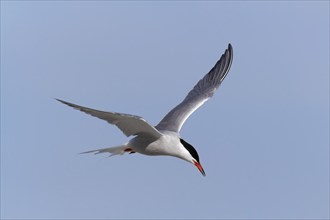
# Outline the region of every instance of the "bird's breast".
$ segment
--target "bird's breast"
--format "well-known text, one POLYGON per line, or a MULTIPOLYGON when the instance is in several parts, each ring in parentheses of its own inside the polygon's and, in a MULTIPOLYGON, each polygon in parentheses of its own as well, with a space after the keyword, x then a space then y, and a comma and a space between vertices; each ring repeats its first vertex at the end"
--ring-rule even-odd
POLYGON ((135 140, 133 138, 129 143, 130 146, 131 144, 133 148, 136 152, 147 155, 162 155, 177 156, 178 152, 182 149, 180 149, 181 145, 179 138, 179 137, 172 135, 164 134, 158 139, 154 141, 150 142, 147 141, 137 137, 135 140))

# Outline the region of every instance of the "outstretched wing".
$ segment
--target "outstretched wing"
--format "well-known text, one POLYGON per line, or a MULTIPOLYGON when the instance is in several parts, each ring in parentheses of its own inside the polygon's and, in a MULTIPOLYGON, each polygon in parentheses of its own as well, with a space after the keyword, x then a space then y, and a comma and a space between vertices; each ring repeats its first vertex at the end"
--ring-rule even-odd
POLYGON ((179 132, 182 126, 188 117, 207 100, 212 97, 216 90, 220 85, 226 76, 231 66, 232 61, 233 57, 233 50, 231 44, 229 43, 228 48, 215 65, 194 87, 188 94, 183 101, 169 112, 159 123, 156 127, 159 130, 167 130, 177 132, 179 132))
POLYGON ((104 120, 111 124, 115 125, 127 136, 136 135, 143 136, 154 139, 158 139, 162 135, 156 128, 149 124, 146 120, 141 117, 133 115, 118 113, 101 111, 81 106, 70 103, 63 100, 55 99, 62 103, 93 116, 104 120))

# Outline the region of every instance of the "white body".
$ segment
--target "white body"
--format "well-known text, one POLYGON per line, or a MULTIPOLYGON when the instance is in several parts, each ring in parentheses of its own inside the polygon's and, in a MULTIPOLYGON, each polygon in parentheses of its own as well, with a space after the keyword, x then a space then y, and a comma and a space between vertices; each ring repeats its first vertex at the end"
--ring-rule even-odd
POLYGON ((141 154, 153 156, 158 155, 163 155, 174 156, 185 160, 189 162, 191 162, 191 156, 187 149, 181 144, 179 137, 176 132, 166 131, 160 131, 163 135, 155 141, 151 142, 147 139, 139 137, 140 136, 135 137, 125 144, 125 145, 133 150, 133 151, 141 154))

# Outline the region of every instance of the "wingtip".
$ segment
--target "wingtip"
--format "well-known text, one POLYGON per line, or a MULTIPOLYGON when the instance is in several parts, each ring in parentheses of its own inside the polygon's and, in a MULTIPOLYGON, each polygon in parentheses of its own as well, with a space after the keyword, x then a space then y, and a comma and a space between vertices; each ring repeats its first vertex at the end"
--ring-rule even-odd
POLYGON ((94 150, 89 151, 81 152, 80 151, 79 155, 84 154, 92 153, 96 154, 98 153, 94 150))
POLYGON ((67 105, 71 107, 75 108, 75 105, 71 103, 64 101, 60 99, 54 98, 56 100, 62 103, 63 104, 67 105))
POLYGON ((57 98, 54 98, 55 100, 61 102, 62 103, 66 103, 62 100, 57 98))
POLYGON ((230 42, 228 45, 228 49, 229 51, 233 51, 233 48, 230 42))

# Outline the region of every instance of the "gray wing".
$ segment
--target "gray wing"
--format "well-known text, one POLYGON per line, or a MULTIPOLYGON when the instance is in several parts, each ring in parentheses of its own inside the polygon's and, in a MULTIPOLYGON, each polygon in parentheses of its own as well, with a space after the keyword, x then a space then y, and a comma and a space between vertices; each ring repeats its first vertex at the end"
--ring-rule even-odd
POLYGON ((211 98, 226 76, 231 66, 232 61, 233 57, 233 50, 231 44, 229 44, 225 52, 217 62, 213 68, 200 80, 188 94, 183 101, 169 112, 159 123, 156 127, 159 130, 167 130, 177 132, 179 132, 186 119, 198 108, 206 101, 211 98))
POLYGON ((142 117, 126 114, 110 112, 101 111, 81 106, 57 99, 55 99, 62 103, 93 116, 104 120, 111 124, 116 125, 126 136, 137 135, 144 136, 153 139, 158 139, 162 135, 156 128, 151 125, 144 119, 142 117))

